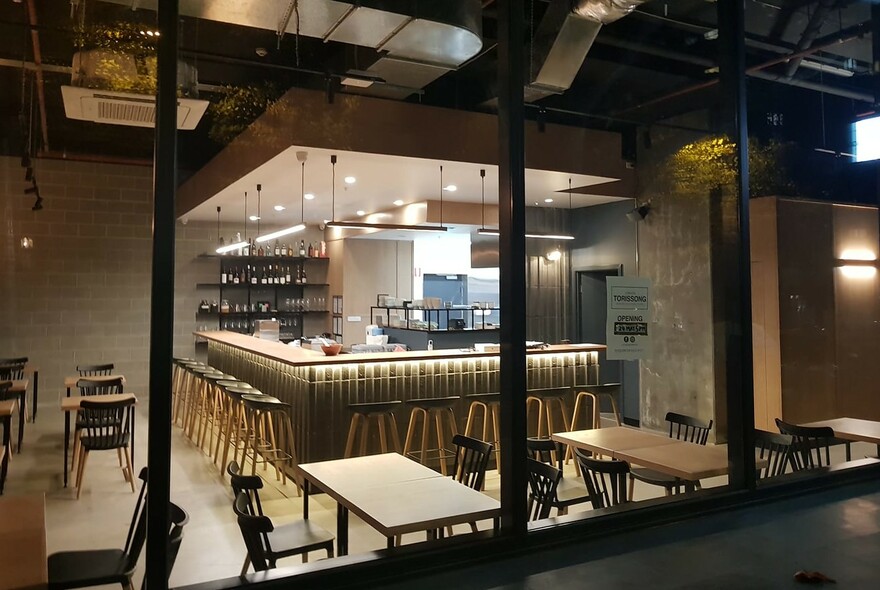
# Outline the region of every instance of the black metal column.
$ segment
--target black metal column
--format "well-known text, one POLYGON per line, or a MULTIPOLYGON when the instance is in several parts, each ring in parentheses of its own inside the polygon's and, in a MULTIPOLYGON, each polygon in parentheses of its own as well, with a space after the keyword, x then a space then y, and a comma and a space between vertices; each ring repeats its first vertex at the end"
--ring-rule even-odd
POLYGON ((735 217, 721 233, 722 243, 711 245, 726 250, 722 257, 728 264, 713 270, 731 278, 736 286, 723 294, 715 293, 714 297, 723 297, 725 301, 723 317, 716 319, 716 326, 721 318, 726 341, 726 395, 729 457, 731 462, 729 478, 730 485, 735 488, 755 488, 754 425, 754 393, 752 347, 750 253, 748 136, 745 49, 744 0, 719 0, 717 20, 719 24, 719 57, 722 99, 722 126, 730 140, 736 144, 737 162, 735 194, 735 217))
POLYGON ((147 503, 146 583, 149 590, 166 590, 168 585, 167 540, 169 528, 171 429, 171 365, 173 346, 175 211, 177 153, 177 100, 178 0, 160 0, 158 4, 158 28, 161 34, 158 45, 157 72, 158 81, 156 131, 155 135, 152 273, 151 298, 149 427, 148 453, 149 481, 147 503))
POLYGON ((871 4, 871 21, 872 43, 872 68, 874 100, 875 107, 880 107, 880 3, 876 2, 871 4))
POLYGON ((502 309, 500 367, 501 403, 501 469, 502 535, 525 535, 527 529, 526 416, 525 392, 527 375, 525 350, 526 330, 526 273, 524 163, 525 140, 524 131, 524 21, 524 0, 500 0, 498 4, 499 150, 500 304, 502 309))

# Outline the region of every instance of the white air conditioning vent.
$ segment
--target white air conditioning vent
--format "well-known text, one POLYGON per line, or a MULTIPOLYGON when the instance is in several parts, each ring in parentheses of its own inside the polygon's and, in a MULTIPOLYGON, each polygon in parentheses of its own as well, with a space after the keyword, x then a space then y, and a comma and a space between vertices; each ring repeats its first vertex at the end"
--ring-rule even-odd
MULTIPOLYGON (((61 86, 66 115, 68 118, 108 124, 142 127, 155 127, 155 100, 152 96, 68 86, 61 86)), ((195 129, 209 103, 203 100, 178 98, 177 128, 183 130, 195 129)))

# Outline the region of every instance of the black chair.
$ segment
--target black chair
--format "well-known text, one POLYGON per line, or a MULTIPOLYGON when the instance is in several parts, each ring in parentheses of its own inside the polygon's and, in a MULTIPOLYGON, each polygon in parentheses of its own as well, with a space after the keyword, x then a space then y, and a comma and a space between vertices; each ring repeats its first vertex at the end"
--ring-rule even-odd
MULTIPOLYGON (((665 418, 669 425, 668 436, 674 439, 701 445, 707 445, 709 432, 714 424, 713 420, 705 421, 693 417, 672 412, 668 412, 665 418)), ((635 467, 630 470, 630 482, 629 499, 632 501, 635 479, 648 484, 663 487, 667 496, 679 493, 682 487, 689 483, 679 478, 646 468, 635 467)), ((699 488, 699 482, 693 482, 694 487, 699 488)))
POLYGON ((781 433, 792 436, 792 450, 791 454, 792 466, 797 470, 818 468, 830 465, 830 446, 837 442, 832 427, 807 427, 787 423, 777 418, 775 422, 781 433))
POLYGON ((302 555, 303 562, 307 562, 309 551, 325 550, 328 558, 334 556, 334 535, 305 519, 280 526, 276 528, 269 517, 264 515, 258 490, 264 486, 260 476, 241 475, 239 464, 232 460, 227 467, 227 471, 235 497, 234 509, 247 551, 246 558, 240 575, 246 575, 249 565, 253 564, 255 571, 263 571, 275 567, 278 559, 296 555, 302 555))
POLYGON ((575 455, 578 462, 594 509, 606 508, 630 502, 627 492, 627 476, 630 472, 630 467, 628 463, 614 459, 608 460, 599 460, 588 456, 578 449, 575 449, 575 455))
MULTIPOLYGON (((183 536, 183 527, 189 522, 189 517, 186 511, 173 503, 169 503, 170 522, 167 549, 167 571, 166 580, 169 579, 178 555, 183 536)), ((147 586, 146 573, 140 590, 146 590, 147 586)))
POLYGON ((486 469, 494 447, 491 443, 486 442, 459 434, 453 437, 452 442, 455 447, 455 457, 452 477, 457 481, 476 490, 482 490, 484 484, 486 469))
POLYGON ((107 376, 111 375, 114 369, 114 363, 106 363, 108 364, 84 365, 78 365, 76 369, 80 377, 101 376, 107 376))
POLYGON ((551 509, 555 507, 558 486, 562 476, 562 471, 549 464, 530 458, 528 458, 528 482, 529 486, 528 507, 529 517, 531 521, 549 518, 551 509))
POLYGON ((25 362, 14 362, 8 363, 4 362, 0 362, 0 381, 5 381, 20 380, 24 379, 24 374, 25 362))
POLYGON ((793 472, 797 470, 793 463, 791 455, 792 451, 793 437, 790 435, 773 433, 757 429, 754 434, 755 438, 755 445, 758 459, 767 461, 767 466, 756 468, 756 475, 758 480, 779 476, 784 474, 791 463, 793 472))
POLYGON ((565 478, 562 474, 564 457, 566 450, 566 446, 549 439, 544 439, 529 437, 527 441, 527 447, 530 457, 542 463, 552 465, 555 457, 556 468, 560 471, 561 479, 556 490, 556 497, 552 499, 553 507, 557 509, 560 516, 566 514, 571 506, 590 501, 589 495, 584 493, 584 488, 579 481, 565 478))
POLYGON ((145 500, 148 480, 148 472, 146 467, 140 471, 139 478, 143 481, 136 503, 135 509, 123 549, 109 549, 78 551, 69 551, 54 553, 48 557, 48 590, 57 590, 88 587, 109 584, 120 584, 125 590, 133 590, 132 577, 145 542, 147 521, 145 500))
POLYGON ((133 443, 131 435, 134 416, 133 411, 135 402, 135 398, 111 402, 100 401, 99 396, 92 400, 83 400, 80 405, 84 424, 79 441, 80 453, 76 478, 77 500, 80 496, 86 464, 90 452, 116 450, 121 467, 124 458, 123 472, 126 480, 130 483, 132 491, 135 492, 132 470, 130 447, 133 443))
POLYGON ((122 376, 111 379, 92 380, 87 377, 82 378, 77 380, 76 386, 81 396, 106 395, 124 393, 124 380, 122 376))

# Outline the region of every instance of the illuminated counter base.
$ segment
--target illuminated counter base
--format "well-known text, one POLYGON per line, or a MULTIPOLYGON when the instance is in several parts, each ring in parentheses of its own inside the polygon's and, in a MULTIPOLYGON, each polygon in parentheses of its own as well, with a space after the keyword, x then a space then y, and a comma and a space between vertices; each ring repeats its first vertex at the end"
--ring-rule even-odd
MULTIPOLYGON (((208 361, 210 365, 250 383, 261 391, 291 404, 300 463, 342 458, 351 416, 348 404, 434 397, 463 396, 454 408, 459 428, 463 429, 469 405, 468 394, 499 392, 499 356, 455 351, 418 351, 377 355, 355 354, 330 357, 228 332, 199 332, 199 336, 209 340, 208 361)), ((598 383, 598 351, 605 347, 596 345, 569 345, 538 351, 528 351, 528 388, 570 387, 577 383, 598 383)), ((402 406, 397 415, 402 441, 408 422, 408 408, 402 406)))

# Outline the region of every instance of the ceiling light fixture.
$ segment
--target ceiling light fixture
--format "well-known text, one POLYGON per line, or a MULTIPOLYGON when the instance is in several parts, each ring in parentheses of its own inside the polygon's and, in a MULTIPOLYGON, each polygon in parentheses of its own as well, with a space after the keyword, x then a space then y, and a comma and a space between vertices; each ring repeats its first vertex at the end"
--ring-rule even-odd
POLYGON ((252 215, 248 217, 250 221, 257 221, 261 218, 255 215, 252 215))
POLYGON ((307 200, 311 200, 315 199, 315 195, 311 193, 307 193, 304 195, 304 199, 307 200))
POLYGON ((486 173, 485 169, 480 169, 481 185, 481 231, 485 230, 485 179, 486 173))
MULTIPOLYGON (((337 161, 337 155, 331 155, 332 175, 332 190, 331 194, 332 220, 326 223, 327 227, 343 229, 370 230, 389 230, 430 232, 437 231, 446 231, 449 229, 442 225, 442 189, 441 192, 441 224, 438 226, 427 226, 387 223, 372 223, 352 221, 335 221, 335 168, 337 161)), ((403 200, 398 200, 393 203, 398 206, 403 205, 403 200)), ((442 165, 441 167, 441 189, 442 187, 442 165)), ((353 177, 346 177, 346 182, 353 177)))
POLYGON ((398 207, 404 205, 404 201, 399 199, 394 201, 393 200, 393 205, 398 206, 398 207))
POLYGON ((305 164, 309 153, 301 150, 296 153, 297 160, 301 163, 301 220, 299 224, 261 236, 256 239, 257 243, 261 243, 302 231, 306 228, 304 221, 304 184, 305 164))
POLYGON ((457 190, 457 186, 453 184, 451 184, 447 186, 442 189, 446 191, 449 192, 456 192, 457 190))
POLYGON ((358 210, 355 215, 362 216, 366 215, 366 212, 363 210, 358 210))
POLYGON ((287 208, 282 205, 275 205, 274 208, 275 211, 280 212, 284 211, 287 208))
MULTIPOLYGON (((572 235, 566 234, 562 234, 527 232, 525 235, 526 238, 533 239, 560 240, 573 240, 576 238, 572 235)), ((500 236, 500 231, 497 229, 489 229, 482 227, 477 233, 481 235, 500 236)), ((572 199, 571 178, 569 178, 569 186, 568 190, 569 200, 569 211, 572 207, 572 199)))
POLYGON ((346 176, 344 179, 345 184, 349 184, 349 185, 357 183, 356 182, 356 177, 352 176, 346 176))
POLYGON ((546 203, 553 203, 554 201, 555 200, 551 198, 547 198, 543 201, 546 203))

